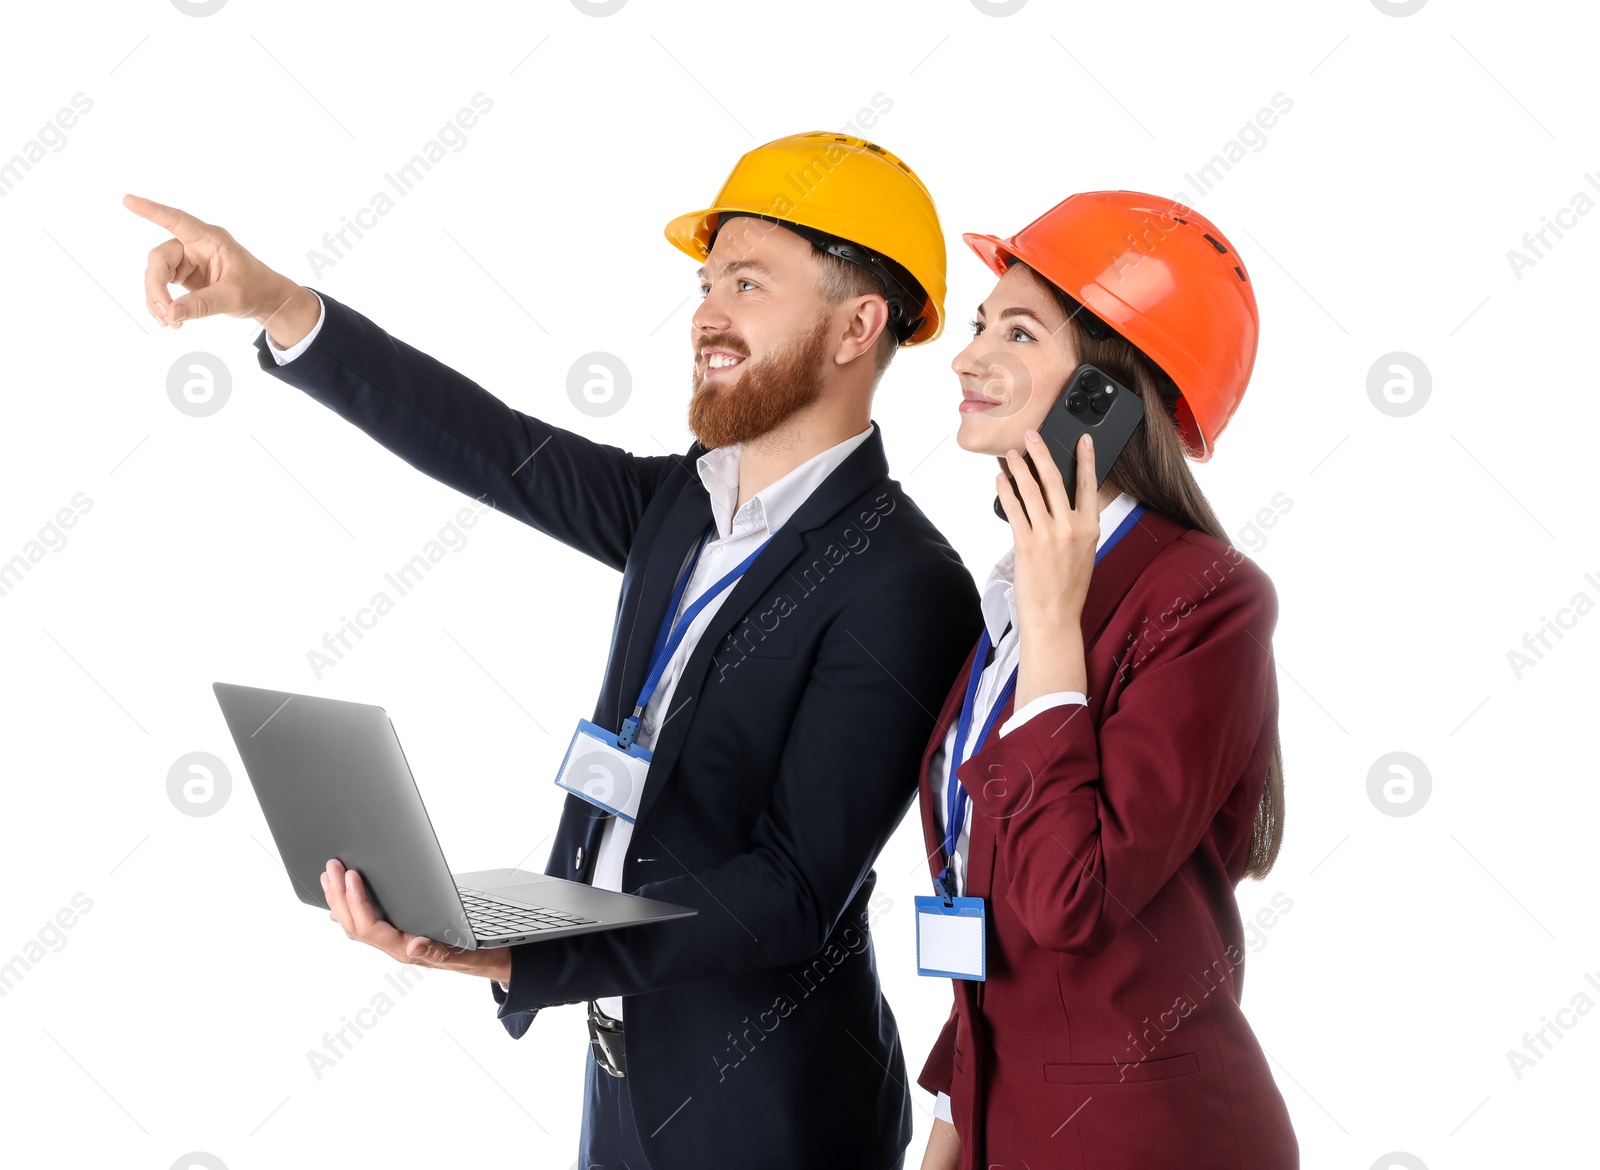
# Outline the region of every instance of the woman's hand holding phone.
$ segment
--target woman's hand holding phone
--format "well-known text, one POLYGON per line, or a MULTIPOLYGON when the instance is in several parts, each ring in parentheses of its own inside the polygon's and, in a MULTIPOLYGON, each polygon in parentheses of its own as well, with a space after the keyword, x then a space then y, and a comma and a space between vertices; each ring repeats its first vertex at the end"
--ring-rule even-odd
POLYGON ((1007 451, 1008 472, 997 474, 996 490, 1014 536, 1013 584, 1020 638, 1020 665, 1013 709, 1019 710, 1040 695, 1061 691, 1085 692, 1088 684, 1080 623, 1099 541, 1099 497, 1092 438, 1086 433, 1077 442, 1075 504, 1069 503, 1062 475, 1037 431, 1027 431, 1026 447, 1039 476, 1037 482, 1018 451, 1007 451))

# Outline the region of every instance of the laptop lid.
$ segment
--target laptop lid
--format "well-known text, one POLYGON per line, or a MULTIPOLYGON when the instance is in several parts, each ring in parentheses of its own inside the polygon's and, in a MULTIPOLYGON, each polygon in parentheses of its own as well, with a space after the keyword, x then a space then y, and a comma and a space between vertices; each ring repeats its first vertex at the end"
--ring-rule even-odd
POLYGON ((390 719, 382 707, 215 681, 213 689, 298 898, 308 904, 328 909, 319 877, 331 857, 360 872, 379 915, 402 930, 470 950, 475 944, 459 895, 390 719))

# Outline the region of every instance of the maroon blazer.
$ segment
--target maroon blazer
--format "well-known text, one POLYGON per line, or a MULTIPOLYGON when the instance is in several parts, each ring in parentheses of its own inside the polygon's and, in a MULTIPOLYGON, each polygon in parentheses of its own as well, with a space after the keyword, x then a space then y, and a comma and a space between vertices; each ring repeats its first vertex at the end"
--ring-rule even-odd
MULTIPOLYGON (((1094 569, 1082 616, 1089 704, 1051 708, 1000 737, 1015 704, 1009 700, 989 737, 956 773, 972 799, 966 893, 986 900, 987 981, 953 980, 955 1006, 918 1079, 924 1089, 949 1093, 965 1169, 990 1166, 1061 1170, 1282 1170, 1299 1165, 1297 1141, 1262 1050, 1240 1009, 1245 937, 1235 898, 1275 740, 1278 703, 1271 642, 1277 615, 1276 593, 1264 572, 1236 549, 1149 509, 1094 569)), ((941 869, 942 837, 935 831, 929 765, 958 710, 974 656, 970 653, 922 757, 920 808, 931 877, 941 869)))

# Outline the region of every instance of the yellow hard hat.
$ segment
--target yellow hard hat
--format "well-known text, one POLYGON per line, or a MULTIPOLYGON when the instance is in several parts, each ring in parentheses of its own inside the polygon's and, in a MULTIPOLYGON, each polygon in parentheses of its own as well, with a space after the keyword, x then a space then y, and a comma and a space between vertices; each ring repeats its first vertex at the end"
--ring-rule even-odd
POLYGON ((747 152, 738 160, 711 207, 676 217, 667 224, 664 234, 675 246, 698 261, 708 256, 720 216, 737 212, 785 224, 830 251, 875 273, 884 280, 893 312, 898 291, 904 290, 903 328, 910 331, 900 344, 911 345, 936 339, 943 329, 946 259, 943 234, 931 196, 912 170, 896 156, 870 141, 837 132, 815 131, 786 136, 747 152))

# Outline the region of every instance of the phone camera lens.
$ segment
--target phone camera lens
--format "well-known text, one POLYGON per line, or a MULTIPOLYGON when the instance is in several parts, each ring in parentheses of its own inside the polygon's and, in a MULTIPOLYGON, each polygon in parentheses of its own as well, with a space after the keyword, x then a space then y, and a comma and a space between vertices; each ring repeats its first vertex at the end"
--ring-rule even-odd
POLYGON ((1090 402, 1090 404, 1094 412, 1098 414, 1104 414, 1109 408, 1111 404, 1111 396, 1109 392, 1094 395, 1090 402))
POLYGON ((1093 393, 1096 389, 1098 385, 1096 377, 1093 372, 1085 372, 1081 377, 1079 381, 1079 388, 1085 392, 1089 393, 1093 393))
POLYGON ((1068 409, 1074 413, 1082 413, 1088 405, 1088 397, 1081 391, 1074 391, 1069 396, 1067 402, 1068 409))

